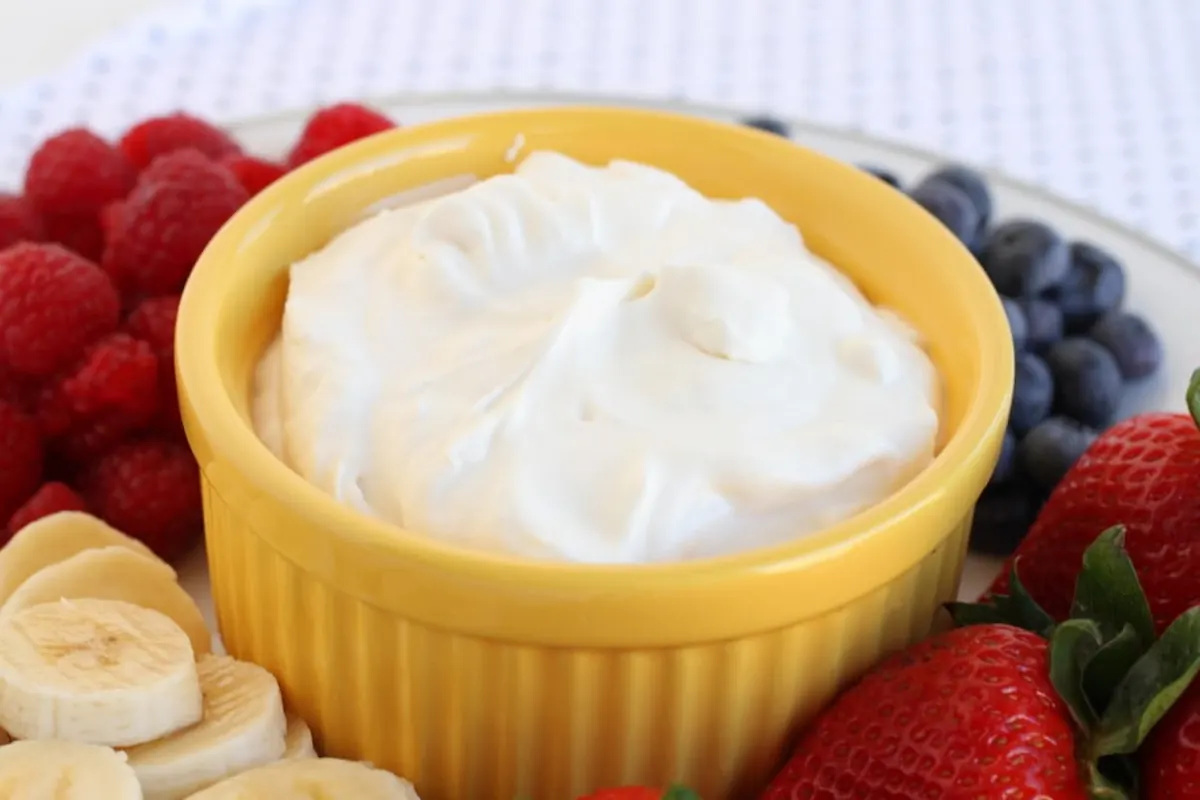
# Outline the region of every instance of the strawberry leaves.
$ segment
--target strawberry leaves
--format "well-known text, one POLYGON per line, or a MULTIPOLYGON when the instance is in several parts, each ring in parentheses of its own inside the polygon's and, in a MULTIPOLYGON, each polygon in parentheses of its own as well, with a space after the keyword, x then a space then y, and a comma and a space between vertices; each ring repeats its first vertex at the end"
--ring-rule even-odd
POLYGON ((1200 426, 1200 369, 1196 369, 1193 373, 1190 379, 1186 395, 1186 401, 1189 412, 1195 422, 1200 426))
MULTIPOLYGON (((1200 673, 1200 606, 1181 614, 1157 639, 1151 610, 1124 545, 1124 528, 1117 526, 1102 532, 1084 554, 1069 619, 1057 623, 1035 602, 1018 579, 1019 559, 1012 566, 1008 595, 993 596, 983 603, 952 603, 947 606, 957 625, 1008 623, 1048 638, 1048 669, 1050 681, 1068 709, 1078 729, 1080 766, 1089 777, 1091 797, 1115 800, 1137 796, 1137 770, 1131 759, 1152 729, 1200 673)), ((1200 425, 1200 370, 1195 371, 1189 391, 1189 404, 1200 425)))
POLYGON ((701 800, 700 796, 692 790, 681 786, 676 785, 669 788, 663 796, 661 800, 701 800))

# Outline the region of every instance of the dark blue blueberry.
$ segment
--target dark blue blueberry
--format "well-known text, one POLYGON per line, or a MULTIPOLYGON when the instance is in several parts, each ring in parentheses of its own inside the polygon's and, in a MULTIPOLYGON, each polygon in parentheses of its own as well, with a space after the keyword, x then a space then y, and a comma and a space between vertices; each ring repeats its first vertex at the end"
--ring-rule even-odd
POLYGON ((776 117, 768 115, 756 115, 745 118, 741 121, 743 125, 787 138, 790 137, 790 128, 786 123, 776 117))
POLYGON ((1023 310, 1017 302, 1009 298, 1001 297, 1001 301, 1010 329, 1015 350, 1019 352, 1025 348, 1028 334, 1026 317, 1023 310))
POLYGON ((1119 409, 1123 388, 1123 380, 1115 357, 1104 347, 1090 339, 1082 337, 1069 337, 1051 347, 1045 356, 1055 383, 1055 412, 1069 417, 1086 426, 1102 429, 1110 425, 1119 409))
POLYGON ((1015 458, 1017 446, 1017 438, 1011 429, 1005 431, 999 456, 988 485, 997 485, 1008 481, 1013 475, 1015 468, 1015 458))
POLYGON ((1012 553, 1023 539, 1031 526, 1040 507, 1040 493, 1025 481, 1012 481, 1008 483, 987 487, 976 503, 968 545, 972 551, 987 555, 1004 557, 1012 553))
POLYGON ((1062 281, 1070 265, 1069 249, 1064 241, 1052 228, 1038 221, 1018 219, 1000 224, 991 232, 985 245, 981 261, 997 290, 1003 295, 1019 298, 1031 298, 1055 287, 1062 281))
POLYGON ((1017 457, 1020 469, 1035 485, 1048 492, 1053 489, 1098 436, 1098 432, 1071 419, 1055 415, 1045 420, 1026 434, 1018 446, 1017 457))
POLYGON ((872 165, 861 164, 858 168, 897 189, 901 189, 902 185, 900 180, 896 174, 886 169, 872 165))
POLYGON ((1134 314, 1115 311, 1104 315, 1089 332, 1089 337, 1112 353, 1123 377, 1127 380, 1136 380, 1148 377, 1158 370, 1164 358, 1163 346, 1155 332, 1143 318, 1134 314))
POLYGON ((1055 384, 1049 367, 1043 359, 1031 353, 1022 353, 1017 356, 1015 367, 1014 389, 1009 421, 1009 425, 1018 436, 1022 436, 1048 417, 1053 406, 1055 395, 1055 384))
POLYGON ((1043 353, 1051 346, 1061 340, 1064 334, 1063 316, 1060 309, 1055 303, 1042 299, 1026 299, 1019 302, 1026 319, 1027 340, 1026 345, 1028 350, 1038 353, 1043 353))
POLYGON ((1120 307, 1126 293, 1126 277, 1124 268, 1114 256, 1094 245, 1084 242, 1075 242, 1070 245, 1070 259, 1069 268, 1062 282, 1051 295, 1063 312, 1065 328, 1071 334, 1083 333, 1091 327, 1101 316, 1120 307))
POLYGON ((978 213, 968 196, 960 189, 946 182, 925 182, 910 192, 910 197, 944 225, 949 231, 965 244, 972 242, 980 223, 978 213))
POLYGON ((994 208, 991 193, 986 180, 979 172, 962 165, 948 164, 939 168, 927 176, 922 182, 933 181, 942 181, 955 186, 967 195, 978 212, 981 228, 986 226, 991 218, 994 208))

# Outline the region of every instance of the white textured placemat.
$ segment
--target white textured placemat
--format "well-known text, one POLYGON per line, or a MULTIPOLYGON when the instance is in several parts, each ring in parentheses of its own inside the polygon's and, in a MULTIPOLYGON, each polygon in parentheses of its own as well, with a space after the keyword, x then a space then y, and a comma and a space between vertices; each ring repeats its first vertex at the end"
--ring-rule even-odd
POLYGON ((510 89, 545 89, 695 100, 849 126, 1004 170, 1131 223, 1200 259, 1200 0, 197 0, 157 14, 100 43, 60 73, 30 82, 0 98, 0 184, 15 182, 38 137, 70 124, 85 123, 111 135, 143 115, 181 108, 226 121, 338 99, 405 92, 510 89))

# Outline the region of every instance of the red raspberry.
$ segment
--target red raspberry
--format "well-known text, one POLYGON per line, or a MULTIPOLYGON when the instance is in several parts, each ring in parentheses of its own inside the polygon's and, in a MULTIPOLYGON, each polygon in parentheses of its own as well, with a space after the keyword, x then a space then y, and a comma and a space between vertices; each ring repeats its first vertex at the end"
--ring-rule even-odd
POLYGON ((109 241, 114 235, 123 217, 125 207, 125 203, 122 199, 108 204, 102 208, 98 215, 98 220, 104 243, 109 241))
POLYGON ((40 241, 45 237, 45 233, 41 218, 32 205, 23 197, 6 193, 0 193, 0 250, 23 241, 40 241))
POLYGON ((60 245, 92 262, 98 263, 102 255, 104 247, 104 235, 97 213, 88 212, 76 214, 58 215, 47 215, 43 217, 46 234, 46 240, 60 245))
POLYGON ((64 483, 56 482, 44 483, 12 516, 7 523, 7 532, 10 537, 30 523, 55 513, 66 511, 87 511, 86 505, 82 498, 64 483))
POLYGON ((113 235, 106 247, 103 262, 105 268, 123 289, 148 296, 178 293, 182 288, 196 260, 214 234, 248 200, 248 194, 229 171, 194 150, 182 150, 160 157, 145 170, 128 198, 113 235))
POLYGON ((8 402, 0 401, 0 517, 7 519, 34 493, 42 479, 44 455, 43 445, 36 420, 22 409, 8 402))
POLYGON ((185 149, 193 149, 212 159, 219 159, 226 155, 240 152, 240 147, 228 134, 205 121, 185 113, 174 114, 148 119, 136 125, 124 134, 119 143, 119 148, 138 169, 145 168, 159 156, 185 149))
POLYGON ((69 217, 94 215, 108 202, 124 197, 132 188, 136 175, 135 170, 122 153, 86 129, 76 128, 61 133, 45 141, 32 157, 25 176, 25 195, 42 214, 69 217))
POLYGON ((397 127, 390 119, 371 109, 355 103, 343 103, 327 107, 316 112, 308 121, 300 137, 287 158, 288 168, 294 168, 319 156, 343 146, 376 133, 397 127))
POLYGON ((221 163, 232 172, 250 196, 254 196, 286 173, 285 167, 276 163, 252 156, 236 154, 225 157, 221 163))
POLYGON ((92 465, 83 476, 81 484, 83 495, 92 511, 114 527, 142 541, 161 557, 170 561, 186 553, 197 541, 202 531, 202 505, 198 467, 189 450, 181 444, 159 439, 148 439, 121 444, 92 465))
POLYGON ((179 437, 183 434, 174 368, 174 334, 180 299, 177 294, 142 301, 130 315, 126 323, 127 330, 133 335, 149 344, 158 359, 159 369, 159 426, 164 433, 179 437))
POLYGON ((37 415, 43 434, 52 438, 83 430, 92 430, 97 424, 108 429, 131 431, 150 423, 157 411, 158 385, 158 361, 150 345, 123 332, 115 332, 91 345, 80 362, 44 387, 38 400, 37 415))
POLYGON ((90 342, 115 329, 119 319, 119 297, 109 278, 95 265, 56 245, 23 243, 0 252, 0 364, 23 376, 38 378, 48 376, 76 360, 90 342))

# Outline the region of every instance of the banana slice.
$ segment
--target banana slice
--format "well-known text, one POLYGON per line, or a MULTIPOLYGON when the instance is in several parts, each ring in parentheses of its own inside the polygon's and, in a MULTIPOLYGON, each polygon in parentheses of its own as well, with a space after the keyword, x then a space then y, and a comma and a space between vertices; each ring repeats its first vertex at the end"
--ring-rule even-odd
POLYGON ((204 696, 204 718, 199 724, 159 740, 128 749, 129 762, 139 779, 147 800, 178 800, 243 771, 279 760, 285 753, 285 734, 287 726, 280 689, 275 678, 263 668, 225 656, 208 655, 198 662, 199 679, 204 696))
POLYGON ((139 541, 112 528, 98 518, 82 512, 64 511, 47 516, 32 523, 18 531, 0 551, 0 603, 4 602, 26 579, 45 567, 63 560, 81 551, 97 547, 119 546, 158 560, 151 550, 139 541))
POLYGON ((88 598, 118 600, 158 611, 175 621, 188 635, 194 652, 198 656, 211 652, 212 636, 200 610, 189 594, 178 584, 174 570, 161 560, 147 556, 123 546, 108 546, 84 550, 43 568, 25 580, 0 607, 0 620, 28 607, 61 599, 88 598))
POLYGON ((388 772, 357 762, 331 758, 316 758, 303 760, 285 761, 245 772, 190 797, 189 800, 322 800, 329 798, 352 798, 356 800, 420 800, 412 784, 388 772))
POLYGON ((0 748, 0 798, 7 800, 142 800, 143 795, 135 774, 125 761, 124 755, 108 747, 73 742, 44 740, 15 742, 0 748))
POLYGON ((311 731, 305 721, 297 715, 289 713, 287 717, 287 727, 285 740, 286 746, 282 760, 310 759, 317 757, 311 731))
POLYGON ((170 619, 159 612, 119 601, 88 598, 47 603, 27 608, 0 621, 0 726, 17 739, 58 739, 112 746, 127 746, 150 741, 200 721, 202 714, 202 697, 194 654, 187 635, 170 619))

